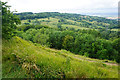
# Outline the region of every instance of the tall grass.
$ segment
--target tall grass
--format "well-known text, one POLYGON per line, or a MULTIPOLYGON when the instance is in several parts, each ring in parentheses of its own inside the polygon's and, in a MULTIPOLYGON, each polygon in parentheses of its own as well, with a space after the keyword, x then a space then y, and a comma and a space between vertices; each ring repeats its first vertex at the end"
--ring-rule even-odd
MULTIPOLYGON (((3 46, 2 50, 3 54, 2 57, 3 63, 2 68, 3 66, 3 78, 118 78, 118 66, 116 66, 106 65, 98 61, 97 63, 84 60, 77 59, 74 57, 75 55, 65 50, 58 50, 52 49, 45 47, 39 46, 35 46, 32 42, 28 42, 18 37, 15 37, 10 40, 4 40, 3 38, 3 46)), ((80 56, 83 58, 86 58, 84 57, 80 56)))

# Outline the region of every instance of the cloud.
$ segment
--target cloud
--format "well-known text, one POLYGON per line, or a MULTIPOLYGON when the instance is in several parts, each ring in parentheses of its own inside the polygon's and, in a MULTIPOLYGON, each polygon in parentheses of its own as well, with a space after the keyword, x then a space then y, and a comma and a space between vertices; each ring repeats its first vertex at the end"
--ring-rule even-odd
POLYGON ((111 8, 111 12, 117 11, 118 3, 119 0, 103 0, 105 1, 101 0, 1 0, 4 1, 8 1, 8 4, 12 6, 11 9, 12 10, 17 10, 19 12, 29 12, 27 11, 32 12, 47 12, 51 11, 50 12, 54 11, 59 12, 67 12, 76 13, 80 12, 78 13, 83 12, 106 12, 108 11, 109 13, 111 8))

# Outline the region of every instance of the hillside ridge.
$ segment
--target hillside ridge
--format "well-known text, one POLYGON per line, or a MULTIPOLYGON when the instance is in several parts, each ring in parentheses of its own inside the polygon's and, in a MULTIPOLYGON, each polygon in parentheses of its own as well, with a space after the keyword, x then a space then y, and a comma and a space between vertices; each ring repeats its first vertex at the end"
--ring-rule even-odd
MULTIPOLYGON (((75 54, 65 50, 59 50, 47 48, 40 45, 34 44, 32 42, 28 42, 18 37, 15 37, 8 41, 7 40, 3 40, 3 50, 2 48, 3 56, 3 78, 8 78, 12 77, 17 78, 29 77, 34 78, 32 77, 43 78, 68 78, 72 77, 77 78, 105 78, 109 77, 113 78, 117 78, 118 75, 117 66, 111 65, 107 65, 101 62, 103 61, 98 60, 99 62, 97 63, 93 62, 89 62, 87 61, 74 58, 75 54), (9 67, 8 65, 9 62, 9 67)), ((78 55, 78 57, 80 57, 84 59, 87 59, 86 57, 78 55)), ((89 59, 91 58, 87 58, 89 59)), ((108 62, 110 62, 109 60, 108 62)))

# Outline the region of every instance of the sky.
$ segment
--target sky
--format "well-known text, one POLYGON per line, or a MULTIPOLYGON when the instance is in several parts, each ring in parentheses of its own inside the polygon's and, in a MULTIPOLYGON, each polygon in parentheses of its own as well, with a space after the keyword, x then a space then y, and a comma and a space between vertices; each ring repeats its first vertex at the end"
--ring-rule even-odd
POLYGON ((87 13, 92 14, 97 13, 95 14, 100 13, 102 14, 107 13, 114 14, 118 12, 118 4, 119 0, 0 0, 2 1, 6 1, 9 3, 7 4, 11 6, 11 10, 13 11, 17 10, 15 11, 22 12, 32 12, 36 13, 41 12, 54 12, 69 13, 74 13, 85 14, 87 13))

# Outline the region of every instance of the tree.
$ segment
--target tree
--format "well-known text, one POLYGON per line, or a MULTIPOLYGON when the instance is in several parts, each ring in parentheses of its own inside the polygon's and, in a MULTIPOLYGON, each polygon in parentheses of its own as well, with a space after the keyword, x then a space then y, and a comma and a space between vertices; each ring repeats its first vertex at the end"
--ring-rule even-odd
POLYGON ((63 44, 62 44, 64 48, 64 49, 68 50, 72 50, 74 43, 74 38, 71 36, 67 35, 67 37, 66 35, 63 41, 63 44))
POLYGON ((116 49, 116 50, 119 54, 116 54, 117 57, 116 60, 119 64, 120 63, 120 38, 116 38, 113 42, 113 48, 116 49))
POLYGON ((33 38, 33 41, 37 43, 40 43, 42 45, 49 45, 48 41, 49 37, 49 35, 40 33, 39 31, 33 38))
POLYGON ((20 24, 20 20, 17 15, 13 15, 13 12, 10 11, 10 6, 6 5, 8 3, 6 2, 1 2, 0 0, 0 2, 2 5, 2 37, 6 39, 8 39, 15 35, 15 31, 17 23, 18 24, 20 24))
POLYGON ((63 24, 59 23, 58 22, 57 26, 60 30, 62 26, 61 25, 63 24))
POLYGON ((29 24, 31 21, 29 18, 28 20, 29 24))

